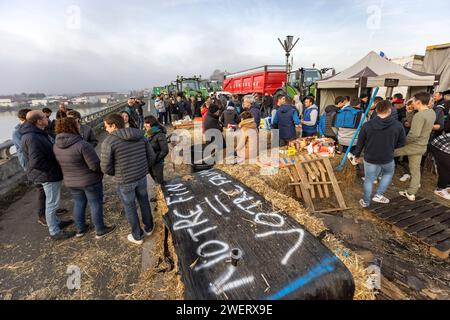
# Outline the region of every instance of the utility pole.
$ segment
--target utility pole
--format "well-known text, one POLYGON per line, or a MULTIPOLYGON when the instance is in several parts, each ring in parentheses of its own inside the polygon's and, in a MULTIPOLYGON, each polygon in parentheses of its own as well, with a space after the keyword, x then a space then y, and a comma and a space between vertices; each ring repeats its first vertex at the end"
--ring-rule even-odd
POLYGON ((299 40, 299 38, 298 37, 294 44, 293 42, 294 36, 289 36, 289 34, 283 42, 278 38, 278 40, 280 43, 286 54, 286 72, 285 89, 286 95, 288 91, 289 67, 289 61, 290 53, 293 49, 299 40))

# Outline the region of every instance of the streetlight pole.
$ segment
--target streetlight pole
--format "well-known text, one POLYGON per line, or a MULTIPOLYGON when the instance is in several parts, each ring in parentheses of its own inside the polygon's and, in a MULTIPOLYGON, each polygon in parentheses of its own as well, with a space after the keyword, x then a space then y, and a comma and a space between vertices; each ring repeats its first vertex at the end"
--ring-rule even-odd
POLYGON ((293 43, 294 36, 289 36, 289 34, 283 42, 278 38, 278 40, 285 51, 286 55, 286 72, 285 89, 286 95, 288 91, 289 66, 289 61, 290 53, 298 42, 299 38, 298 37, 294 44, 294 41, 293 43))

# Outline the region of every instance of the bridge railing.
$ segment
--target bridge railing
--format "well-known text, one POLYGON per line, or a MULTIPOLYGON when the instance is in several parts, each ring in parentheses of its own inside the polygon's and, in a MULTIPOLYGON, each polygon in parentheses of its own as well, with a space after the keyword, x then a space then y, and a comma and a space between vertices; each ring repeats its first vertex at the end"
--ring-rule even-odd
POLYGON ((11 152, 11 148, 14 147, 13 141, 12 140, 8 140, 0 144, 0 161, 7 160, 11 158, 13 154, 11 152))
POLYGON ((118 103, 117 103, 107 107, 101 110, 85 116, 83 116, 81 120, 83 124, 91 126, 93 128, 95 128, 103 124, 103 120, 105 116, 111 113, 119 112, 120 111, 127 106, 127 101, 123 101, 118 103))

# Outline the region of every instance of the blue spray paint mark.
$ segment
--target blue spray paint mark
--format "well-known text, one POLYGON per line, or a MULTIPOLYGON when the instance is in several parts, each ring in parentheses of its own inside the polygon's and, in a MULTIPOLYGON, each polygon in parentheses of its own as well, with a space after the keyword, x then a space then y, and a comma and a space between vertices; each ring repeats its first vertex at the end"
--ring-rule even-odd
POLYGON ((283 298, 314 280, 314 279, 318 278, 324 274, 332 272, 334 268, 333 264, 339 260, 336 256, 332 256, 334 257, 327 258, 323 260, 315 267, 305 275, 299 278, 276 293, 266 298, 266 300, 278 300, 283 298))

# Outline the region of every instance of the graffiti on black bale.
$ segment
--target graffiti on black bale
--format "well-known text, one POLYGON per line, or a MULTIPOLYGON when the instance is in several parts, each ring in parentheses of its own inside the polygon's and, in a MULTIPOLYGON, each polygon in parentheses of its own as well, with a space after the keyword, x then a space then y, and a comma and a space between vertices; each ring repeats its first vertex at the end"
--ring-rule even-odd
POLYGON ((196 174, 186 181, 178 178, 165 186, 165 196, 170 211, 165 217, 165 221, 170 230, 178 257, 180 270, 186 289, 185 294, 187 299, 352 299, 354 291, 353 277, 340 260, 298 223, 285 213, 275 209, 272 204, 228 175, 218 170, 208 170, 196 174))

